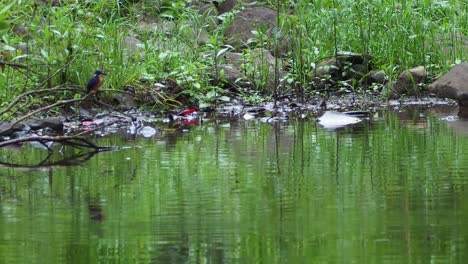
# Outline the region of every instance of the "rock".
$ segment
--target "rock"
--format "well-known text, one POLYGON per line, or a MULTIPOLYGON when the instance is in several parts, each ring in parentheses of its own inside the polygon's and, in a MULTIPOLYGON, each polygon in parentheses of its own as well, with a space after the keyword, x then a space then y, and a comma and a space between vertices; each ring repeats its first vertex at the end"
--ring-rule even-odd
POLYGON ((384 71, 380 70, 372 70, 369 72, 369 76, 366 81, 369 84, 375 83, 380 84, 385 84, 386 80, 387 82, 387 77, 384 71))
POLYGON ((124 91, 114 96, 113 100, 116 105, 122 110, 125 111, 135 108, 137 108, 138 105, 135 100, 135 94, 132 93, 127 91, 124 91))
POLYGON ((438 97, 454 99, 458 102, 460 106, 468 106, 468 63, 456 64, 449 72, 448 72, 436 81, 428 86, 429 90, 438 96, 438 97))
POLYGON ((223 81, 223 79, 231 83, 236 83, 236 81, 246 78, 244 74, 236 67, 234 65, 230 65, 224 64, 225 65, 220 65, 218 70, 219 70, 220 73, 223 72, 222 76, 220 76, 223 81))
POLYGON ((17 124, 13 127, 11 127, 12 122, 6 122, 0 124, 0 136, 8 136, 16 132, 21 131, 26 129, 26 127, 25 125, 21 123, 17 124))
POLYGON ((246 6, 250 4, 255 4, 256 0, 244 0, 240 1, 236 0, 223 0, 219 1, 213 1, 212 2, 220 14, 226 13, 231 11, 236 7, 239 5, 243 5, 246 6))
POLYGON ((225 32, 225 43, 232 46, 236 49, 261 46, 270 50, 270 53, 277 57, 285 57, 290 50, 291 44, 287 36, 277 33, 277 12, 272 9, 264 7, 254 7, 255 1, 247 1, 240 1, 239 5, 249 6, 236 14, 235 18, 227 28, 225 32), (262 32, 257 37, 254 32, 262 32))
POLYGON ((13 33, 15 33, 15 35, 22 37, 27 37, 29 38, 28 28, 25 25, 21 24, 15 24, 12 29, 13 33))
POLYGON ((335 58, 331 58, 323 61, 318 64, 316 68, 314 77, 322 79, 345 80, 354 79, 360 81, 364 77, 368 75, 371 68, 370 60, 371 60, 370 55, 361 54, 349 52, 339 52, 335 58))
POLYGON ((253 63, 258 65, 265 64, 272 66, 274 66, 275 62, 275 58, 269 51, 264 49, 257 48, 250 51, 250 58, 252 62, 253 63))
POLYGON ((224 14, 222 13, 230 12, 238 3, 238 1, 236 0, 225 0, 223 1, 213 1, 214 5, 215 5, 217 10, 218 10, 219 14, 224 14))
POLYGON ((23 122, 26 126, 28 126, 33 130, 37 130, 47 128, 49 128, 55 131, 55 132, 62 133, 64 127, 63 123, 60 119, 56 118, 49 117, 47 118, 42 118, 40 119, 36 118, 32 118, 28 120, 23 122))
POLYGON ((44 129, 48 128, 52 130, 56 133, 63 133, 63 129, 64 127, 63 123, 60 119, 56 118, 49 117, 47 118, 41 118, 43 119, 36 118, 32 118, 17 124, 13 127, 11 127, 12 122, 7 122, 0 124, 0 136, 19 135, 29 130, 35 130, 44 129))
POLYGON ((336 57, 337 61, 343 64, 347 63, 351 65, 361 64, 363 65, 367 65, 370 63, 371 57, 370 55, 366 54, 355 53, 347 51, 339 51, 336 57))
POLYGON ((403 94, 408 95, 415 95, 419 94, 420 90, 418 87, 418 85, 424 82, 427 76, 427 72, 424 66, 419 66, 408 70, 406 70, 401 73, 393 85, 393 97, 398 97, 403 94))
MULTIPOLYGON (((246 73, 248 76, 252 76, 252 81, 266 80, 265 86, 269 89, 273 89, 275 82, 275 58, 268 50, 264 49, 257 48, 252 50, 247 54, 246 59, 247 64, 251 64, 245 68, 252 70, 247 70, 246 73)), ((278 60, 278 68, 279 80, 284 75, 281 64, 280 60, 278 60)))
POLYGON ((79 107, 78 110, 79 116, 79 120, 92 120, 94 117, 93 113, 92 113, 88 110, 82 107, 79 107))
POLYGON ((337 64, 337 60, 335 58, 331 58, 321 62, 318 64, 315 70, 315 77, 320 78, 325 78, 334 77, 338 76, 338 71, 339 73, 340 68, 337 64))
POLYGON ((186 42, 191 42, 193 46, 193 47, 202 46, 207 44, 210 43, 210 37, 208 32, 206 29, 197 27, 195 21, 186 20, 178 29, 178 34, 184 38, 186 42))
MULTIPOLYGON (((232 83, 241 79, 244 80, 250 80, 250 82, 245 85, 240 84, 241 87, 251 86, 251 83, 257 82, 261 79, 266 80, 264 84, 265 88, 272 88, 274 84, 275 68, 275 58, 268 50, 257 48, 258 49, 249 50, 244 54, 232 52, 226 52, 225 59, 226 64, 221 65, 219 68, 224 71, 224 79, 232 83)), ((279 79, 285 74, 282 70, 281 61, 278 59, 279 79)))
POLYGON ((126 36, 123 41, 124 43, 124 45, 129 54, 133 55, 144 48, 144 44, 140 39, 135 36, 126 36))
POLYGON ((349 79, 360 81, 362 81, 364 77, 366 77, 369 73, 369 69, 367 65, 363 64, 353 64, 348 67, 345 67, 344 72, 344 78, 349 79))
POLYGON ((271 34, 271 30, 276 27, 277 16, 277 12, 272 9, 264 7, 251 7, 243 10, 239 12, 236 16, 234 20, 227 28, 225 33, 226 39, 226 43, 236 48, 245 47, 255 36, 251 31, 256 31, 260 28, 265 28, 267 32, 266 31, 267 36, 271 34))
POLYGON ((199 4, 198 8, 199 14, 200 14, 206 17, 215 17, 219 15, 218 11, 215 4, 211 2, 209 3, 205 3, 199 4))
MULTIPOLYGON (((275 62, 275 57, 266 49, 257 48, 255 49, 249 50, 244 53, 228 52, 225 53, 225 59, 227 64, 230 64, 238 68, 240 68, 250 63, 257 65, 268 64, 266 65, 274 66, 275 62)), ((281 68, 281 65, 278 66, 281 68)))
POLYGON ((244 61, 241 53, 231 52, 229 51, 225 53, 225 59, 226 63, 234 66, 239 69, 241 68, 244 61))
POLYGON ((172 21, 159 21, 155 16, 147 14, 145 14, 137 17, 137 22, 136 29, 138 32, 151 33, 163 32, 167 32, 171 31, 174 27, 172 21))

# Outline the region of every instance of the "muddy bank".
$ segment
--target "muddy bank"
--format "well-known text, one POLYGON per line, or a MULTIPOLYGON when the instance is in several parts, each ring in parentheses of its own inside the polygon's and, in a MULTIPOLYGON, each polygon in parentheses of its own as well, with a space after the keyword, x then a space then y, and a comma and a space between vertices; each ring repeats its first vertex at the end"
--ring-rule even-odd
MULTIPOLYGON (((194 107, 187 107, 162 113, 134 108, 127 110, 120 110, 102 107, 79 108, 74 112, 65 112, 61 115, 44 118, 33 118, 20 123, 8 132, 1 134, 1 141, 18 138, 41 135, 71 135, 88 131, 90 135, 101 136, 119 133, 128 136, 134 136, 151 137, 159 135, 164 131, 183 131, 190 128, 217 119, 238 119, 242 121, 251 121, 255 120, 266 123, 287 122, 291 120, 304 120, 315 122, 317 117, 330 110, 338 112, 355 111, 366 112, 371 114, 385 109, 397 111, 415 107, 431 111, 442 118, 458 118, 458 106, 454 100, 437 98, 428 96, 420 97, 412 97, 395 100, 385 100, 375 95, 362 95, 347 94, 343 95, 331 95, 327 98, 320 96, 312 96, 305 98, 299 98, 291 96, 283 96, 275 102, 270 101, 253 105, 248 105, 235 98, 231 98, 230 102, 204 108, 194 107)), ((6 127, 8 123, 0 124, 0 130, 6 127)))

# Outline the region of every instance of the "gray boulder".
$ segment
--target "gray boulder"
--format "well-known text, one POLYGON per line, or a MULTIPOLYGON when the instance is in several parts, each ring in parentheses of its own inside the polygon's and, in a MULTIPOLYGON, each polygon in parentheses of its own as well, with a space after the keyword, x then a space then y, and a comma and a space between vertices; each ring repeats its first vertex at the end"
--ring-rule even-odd
POLYGON ((255 36, 252 32, 260 29, 264 29, 267 31, 266 34, 272 34, 271 29, 276 28, 277 12, 274 10, 269 8, 261 7, 253 7, 251 8, 247 8, 241 11, 237 14, 235 19, 228 27, 225 33, 226 39, 226 43, 236 48, 244 47, 247 46, 248 42, 255 38, 255 36))
MULTIPOLYGON (((225 64, 220 65, 219 70, 222 70, 224 74, 221 78, 231 83, 235 82, 242 87, 245 85, 249 86, 253 83, 260 84, 263 88, 272 89, 275 81, 274 77, 275 75, 275 58, 268 50, 257 48, 255 49, 249 50, 243 54, 232 52, 227 52, 224 56, 225 60, 225 64), (242 85, 237 81, 243 80, 242 85), (264 81, 261 83, 258 81, 264 81)), ((278 73, 280 78, 285 73, 280 69, 282 68, 280 59, 278 62, 278 73)))
POLYGON ((131 92, 127 91, 124 91, 114 96, 113 101, 121 110, 126 111, 132 109, 134 109, 138 107, 138 105, 135 100, 135 94, 131 92))
POLYGON ((53 130, 58 133, 62 133, 63 131, 64 126, 62 120, 58 119, 60 118, 46 117, 48 118, 32 118, 25 121, 24 124, 28 126, 33 130, 37 130, 47 128, 49 128, 53 130))
POLYGON ((385 84, 385 83, 387 80, 387 76, 383 70, 372 70, 369 72, 369 76, 367 80, 365 81, 369 84, 372 83, 381 84, 385 84))
MULTIPOLYGON (((0 124, 0 136, 8 136, 12 135, 17 132, 24 132, 30 130, 37 130, 44 129, 48 128, 54 132, 59 134, 63 133, 64 126, 62 121, 58 118, 49 117, 47 118, 31 118, 12 126, 12 122, 7 122, 0 124)), ((24 134, 25 133, 20 133, 16 135, 24 134)))
POLYGON ((398 97, 403 94, 408 95, 416 95, 420 93, 419 85, 423 83, 427 77, 427 72, 424 66, 419 66, 417 67, 403 71, 399 76, 396 81, 393 85, 393 97, 398 97))
POLYGON ((428 87, 430 91, 437 95, 438 97, 454 99, 458 102, 460 106, 468 106, 468 63, 464 63, 455 65, 452 69, 428 87))
POLYGON ((220 15, 227 12, 230 12, 238 3, 238 1, 236 0, 227 0, 223 1, 213 1, 213 2, 217 9, 220 15))
POLYGON ((224 65, 220 65, 218 70, 222 76, 218 76, 222 79, 232 84, 237 82, 240 80, 246 80, 246 76, 236 67, 233 65, 222 64, 224 65))

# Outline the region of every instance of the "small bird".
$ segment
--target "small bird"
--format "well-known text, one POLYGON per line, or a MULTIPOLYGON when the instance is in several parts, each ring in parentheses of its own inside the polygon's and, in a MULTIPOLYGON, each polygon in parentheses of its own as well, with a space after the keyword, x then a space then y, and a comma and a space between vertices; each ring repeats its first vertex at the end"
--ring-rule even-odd
POLYGON ((103 84, 104 80, 104 75, 108 75, 107 74, 100 70, 96 70, 95 73, 95 75, 88 81, 87 88, 87 93, 90 94, 96 95, 98 91, 100 86, 103 84))

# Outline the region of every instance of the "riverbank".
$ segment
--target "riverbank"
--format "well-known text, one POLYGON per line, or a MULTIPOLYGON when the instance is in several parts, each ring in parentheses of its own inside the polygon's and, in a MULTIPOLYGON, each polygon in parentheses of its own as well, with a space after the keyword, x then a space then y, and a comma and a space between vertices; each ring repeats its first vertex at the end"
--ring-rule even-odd
MULTIPOLYGON (((2 135, 3 140, 25 137, 32 135, 73 135, 79 133, 92 134, 102 136, 117 133, 149 137, 157 135, 161 129, 169 128, 182 130, 192 126, 201 125, 208 120, 223 119, 257 120, 268 123, 283 122, 294 120, 308 120, 314 122, 317 117, 327 110, 340 112, 353 111, 367 112, 371 115, 376 112, 385 110, 400 111, 411 108, 428 109, 435 109, 436 114, 441 108, 450 109, 446 112, 454 114, 458 106, 454 100, 427 96, 419 97, 411 97, 395 100, 386 100, 374 95, 364 95, 347 94, 343 95, 332 95, 327 98, 319 96, 312 96, 305 98, 297 98, 284 96, 276 101, 270 101, 257 104, 243 104, 233 97, 229 102, 204 108, 195 107, 191 108, 182 108, 162 113, 135 108, 123 111, 116 108, 104 107, 76 108, 76 111, 62 111, 62 115, 51 115, 46 118, 32 118, 19 123, 9 132, 2 135)), ((0 129, 6 127, 9 123, 0 124, 0 129)))

